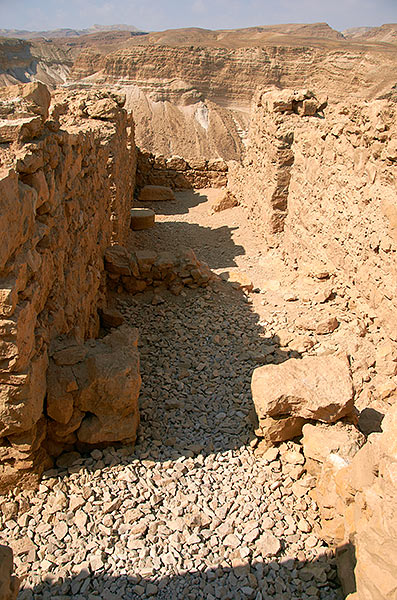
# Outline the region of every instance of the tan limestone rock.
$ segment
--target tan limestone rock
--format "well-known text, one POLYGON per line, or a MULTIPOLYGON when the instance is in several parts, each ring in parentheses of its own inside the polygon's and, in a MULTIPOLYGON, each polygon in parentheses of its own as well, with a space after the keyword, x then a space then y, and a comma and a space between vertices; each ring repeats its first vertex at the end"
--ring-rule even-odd
POLYGON ((139 414, 137 402, 140 388, 139 360, 137 348, 137 331, 125 327, 121 327, 101 339, 94 341, 90 340, 84 345, 72 346, 73 362, 66 358, 66 363, 51 361, 47 379, 48 389, 47 414, 53 419, 49 427, 49 437, 56 442, 72 444, 77 440, 87 444, 103 443, 126 440, 134 441, 139 420, 139 414))
POLYGON ((175 195, 171 188, 165 186, 157 185, 147 185, 139 192, 139 201, 160 201, 173 200, 175 199, 175 195))
POLYGON ((345 355, 335 355, 331 356, 312 356, 301 359, 291 359, 281 364, 275 365, 271 364, 260 367, 254 370, 251 387, 255 408, 259 422, 258 434, 272 442, 290 439, 300 434, 304 423, 309 420, 317 420, 327 423, 332 423, 351 413, 353 408, 353 388, 349 365, 345 355))
POLYGON ((155 212, 148 208, 132 208, 131 211, 131 219, 130 226, 133 231, 148 229, 154 226, 155 222, 155 212))
POLYGON ((303 435, 302 442, 305 457, 310 459, 318 464, 313 469, 320 470, 323 463, 327 461, 331 455, 335 461, 337 456, 347 465, 365 442, 365 436, 356 429, 353 425, 341 422, 330 425, 319 423, 315 425, 309 424, 304 425, 302 431, 303 435))
POLYGON ((238 205, 238 201, 235 197, 230 191, 226 190, 223 194, 212 203, 211 208, 211 213, 217 213, 227 209, 232 208, 238 205))
POLYGON ((100 311, 101 322, 104 327, 118 327, 124 323, 124 318, 120 311, 106 307, 100 311))
POLYGON ((312 356, 301 359, 291 359, 279 365, 265 365, 254 370, 252 381, 252 390, 254 403, 259 420, 268 416, 279 417, 291 414, 305 418, 318 420, 328 423, 334 422, 351 413, 353 406, 353 388, 349 364, 345 355, 333 355, 331 356, 312 356))

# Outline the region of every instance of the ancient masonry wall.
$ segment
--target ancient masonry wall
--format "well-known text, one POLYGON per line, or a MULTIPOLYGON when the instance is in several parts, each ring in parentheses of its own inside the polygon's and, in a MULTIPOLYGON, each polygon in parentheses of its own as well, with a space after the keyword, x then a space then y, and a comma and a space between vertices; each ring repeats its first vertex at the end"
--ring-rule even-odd
POLYGON ((112 347, 116 344, 130 348, 128 358, 134 383, 129 408, 117 409, 119 417, 128 414, 131 427, 124 437, 133 440, 138 418, 134 400, 139 390, 138 361, 136 351, 136 335, 125 331, 117 341, 112 333, 99 342, 95 342, 101 325, 98 310, 106 306, 105 287, 104 254, 112 239, 122 242, 128 230, 130 205, 134 187, 136 161, 132 119, 122 107, 124 99, 114 95, 98 93, 59 92, 51 99, 47 89, 40 83, 1 89, 0 99, 0 139, 1 143, 0 218, 2 236, 0 246, 0 345, 2 357, 0 365, 0 491, 4 492, 20 482, 27 483, 48 465, 48 454, 56 455, 76 442, 93 443, 113 441, 115 432, 104 431, 104 422, 113 409, 94 405, 93 396, 111 393, 92 381, 92 367, 99 375, 107 368, 110 378, 123 368, 112 363, 112 347), (94 424, 99 434, 93 436, 94 424))
POLYGON ((198 159, 186 161, 183 157, 175 156, 168 158, 145 151, 138 151, 137 170, 137 186, 138 190, 147 185, 157 185, 166 186, 176 190, 188 189, 221 188, 226 187, 228 174, 228 165, 223 159, 198 159))
MULTIPOLYGON (((315 449, 317 485, 312 492, 321 513, 323 538, 339 548, 340 577, 346 592, 355 592, 350 600, 391 600, 396 594, 396 522, 393 512, 397 481, 396 418, 397 398, 397 271, 396 267, 397 233, 397 142, 396 105, 385 100, 355 104, 327 106, 325 101, 307 92, 285 91, 259 94, 255 98, 247 152, 242 165, 232 164, 229 168, 229 189, 250 212, 269 246, 278 246, 286 260, 293 268, 324 277, 333 274, 342 289, 351 311, 364 323, 370 321, 378 325, 379 341, 372 362, 378 376, 373 388, 377 399, 389 407, 382 423, 382 433, 371 433, 361 450, 353 435, 335 444, 336 430, 321 431, 315 449), (329 445, 327 458, 318 458, 319 451, 329 445)), ((312 458, 309 439, 315 428, 307 425, 303 441, 306 457, 312 458)), ((358 334, 358 344, 365 343, 365 325, 358 334)))
POLYGON ((397 241, 397 130, 395 105, 385 100, 364 103, 326 107, 326 101, 312 97, 308 92, 285 91, 260 94, 255 98, 247 152, 242 165, 232 163, 229 168, 229 188, 247 208, 263 233, 268 244, 281 246, 294 266, 332 272, 348 286, 348 292, 356 304, 358 311, 377 319, 392 340, 397 340, 397 299, 395 293, 397 281, 396 257, 397 241))

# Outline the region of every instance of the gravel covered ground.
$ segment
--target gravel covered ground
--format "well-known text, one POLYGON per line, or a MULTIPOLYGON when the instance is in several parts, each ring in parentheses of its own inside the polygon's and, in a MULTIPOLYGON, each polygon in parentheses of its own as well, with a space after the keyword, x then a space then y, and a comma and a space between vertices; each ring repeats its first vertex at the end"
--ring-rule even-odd
POLYGON ((290 354, 276 346, 272 335, 279 326, 278 321, 262 323, 244 294, 221 282, 215 290, 189 290, 178 297, 163 293, 164 303, 152 306, 149 295, 119 297, 119 306, 129 324, 139 328, 142 378, 141 425, 136 448, 94 450, 89 456, 67 455, 61 458, 58 468, 46 473, 38 492, 5 499, 0 540, 13 546, 16 556, 16 573, 24 579, 19 599, 90 599, 119 600, 154 598, 161 600, 221 598, 225 599, 332 600, 342 599, 331 552, 316 536, 317 510, 308 493, 314 481, 304 471, 304 458, 299 445, 291 442, 256 458, 250 390, 251 371, 260 364, 285 361, 290 354))

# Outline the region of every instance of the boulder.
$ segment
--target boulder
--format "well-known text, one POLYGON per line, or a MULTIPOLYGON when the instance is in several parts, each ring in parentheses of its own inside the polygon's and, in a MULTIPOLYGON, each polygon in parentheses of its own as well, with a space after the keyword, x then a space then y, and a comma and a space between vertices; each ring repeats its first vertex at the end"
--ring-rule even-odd
POLYGON ((217 213, 227 209, 232 208, 238 206, 238 201, 234 195, 230 191, 226 190, 212 203, 211 210, 212 213, 217 213))
POLYGON ((47 87, 42 82, 29 82, 31 83, 2 87, 0 90, 0 101, 4 100, 8 102, 12 117, 16 112, 26 112, 39 115, 44 118, 47 118, 51 100, 51 96, 47 87))
POLYGON ((118 327, 124 323, 124 318, 121 312, 116 309, 112 309, 107 307, 101 310, 100 313, 101 322, 104 327, 112 327, 110 328, 118 327))
POLYGON ((162 201, 175 200, 175 195, 172 189, 168 187, 164 186, 156 185, 147 185, 140 191, 139 198, 140 201, 162 201))
POLYGON ((114 330, 102 339, 90 340, 78 347, 74 340, 70 348, 72 361, 65 348, 54 353, 58 360, 51 360, 47 378, 48 391, 47 400, 47 413, 51 418, 49 429, 49 438, 57 443, 74 443, 76 439, 85 444, 109 443, 119 441, 134 442, 139 421, 138 400, 141 380, 139 372, 139 357, 137 347, 138 337, 137 330, 124 326, 114 330), (60 354, 65 360, 59 360, 60 354), (80 352, 75 351, 80 347, 80 352))
POLYGON ((272 443, 294 437, 300 434, 304 423, 311 420, 315 420, 331 424, 353 412, 353 389, 351 373, 346 355, 333 355, 331 356, 311 356, 300 359, 291 359, 281 364, 268 364, 254 370, 252 381, 252 394, 256 412, 258 417, 260 435, 269 439, 272 443), (291 419, 300 418, 291 428, 291 419))

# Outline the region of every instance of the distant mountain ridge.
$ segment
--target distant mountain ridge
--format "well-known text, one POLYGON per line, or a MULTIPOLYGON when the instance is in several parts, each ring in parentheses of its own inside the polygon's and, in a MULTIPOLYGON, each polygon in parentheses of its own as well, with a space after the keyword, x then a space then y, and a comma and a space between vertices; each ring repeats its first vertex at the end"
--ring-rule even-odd
POLYGON ((117 31, 123 31, 135 33, 144 33, 136 27, 131 25, 122 24, 108 25, 100 25, 96 24, 91 27, 83 29, 62 28, 51 30, 37 31, 33 31, 13 29, 0 29, 0 37, 24 39, 47 38, 55 38, 78 37, 89 34, 102 32, 117 31))
POLYGON ((342 33, 346 39, 357 40, 361 40, 381 42, 396 43, 397 39, 397 23, 390 23, 377 27, 356 27, 345 30, 342 33))

